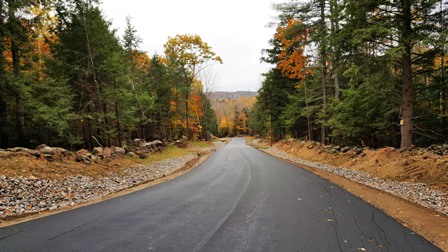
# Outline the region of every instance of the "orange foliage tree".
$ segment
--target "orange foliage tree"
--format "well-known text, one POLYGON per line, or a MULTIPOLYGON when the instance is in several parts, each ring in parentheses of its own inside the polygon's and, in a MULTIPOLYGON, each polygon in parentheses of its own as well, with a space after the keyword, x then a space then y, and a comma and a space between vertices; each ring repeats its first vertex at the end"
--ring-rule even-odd
POLYGON ((213 52, 210 46, 197 35, 183 34, 185 35, 177 35, 173 38, 169 37, 167 42, 164 46, 166 56, 169 61, 169 65, 178 72, 183 80, 183 91, 185 99, 185 108, 186 134, 188 139, 192 139, 192 134, 190 126, 190 119, 189 104, 191 88, 195 79, 197 79, 199 74, 211 63, 222 63, 222 59, 213 52))
POLYGON ((292 79, 297 79, 301 82, 305 80, 306 75, 310 74, 310 70, 307 69, 307 62, 308 58, 305 54, 305 48, 308 38, 308 30, 302 28, 301 21, 294 19, 289 19, 284 27, 283 26, 279 26, 275 35, 275 38, 279 40, 281 44, 281 51, 279 55, 279 62, 277 67, 287 76, 292 79))

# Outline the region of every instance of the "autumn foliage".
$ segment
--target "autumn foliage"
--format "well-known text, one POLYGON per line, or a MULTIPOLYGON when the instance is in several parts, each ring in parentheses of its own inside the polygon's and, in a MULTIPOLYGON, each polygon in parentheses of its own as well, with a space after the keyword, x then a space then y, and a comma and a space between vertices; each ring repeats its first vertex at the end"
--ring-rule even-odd
POLYGON ((199 78, 199 74, 210 62, 223 63, 199 35, 178 35, 168 38, 165 55, 150 56, 139 48, 141 41, 128 16, 123 37, 119 39, 102 14, 99 1, 67 0, 63 1, 0 1, 0 149, 14 146, 33 147, 41 143, 71 148, 92 148, 99 145, 105 146, 129 144, 135 138, 150 140, 157 139, 175 140, 185 137, 192 139, 208 139, 212 133, 217 134, 217 120, 199 78))
POLYGON ((300 28, 301 21, 293 19, 288 19, 286 26, 278 26, 277 31, 274 38, 280 41, 281 47, 281 51, 278 56, 279 60, 277 67, 287 76, 291 79, 297 79, 300 81, 304 81, 306 75, 310 74, 310 70, 307 68, 307 64, 308 58, 305 54, 305 46, 307 42, 308 38, 308 30, 300 28))

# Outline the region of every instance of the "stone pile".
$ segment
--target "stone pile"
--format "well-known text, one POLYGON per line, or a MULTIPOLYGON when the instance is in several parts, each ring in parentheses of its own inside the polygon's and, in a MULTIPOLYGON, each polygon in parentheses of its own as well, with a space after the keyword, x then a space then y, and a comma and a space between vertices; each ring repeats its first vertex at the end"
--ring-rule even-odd
POLYGON ((129 147, 125 147, 127 155, 132 156, 137 156, 143 159, 147 157, 150 153, 154 153, 161 152, 165 149, 165 145, 162 141, 158 140, 147 142, 143 139, 135 139, 134 142, 134 146, 129 147))
POLYGON ((374 177, 367 173, 360 171, 355 171, 320 163, 308 161, 288 154, 274 147, 272 147, 266 150, 270 154, 296 163, 305 165, 330 172, 336 174, 354 181, 392 194, 406 199, 426 207, 431 208, 448 216, 448 195, 430 188, 422 183, 401 182, 384 180, 374 177))
POLYGON ((84 176, 74 176, 61 179, 50 179, 15 177, 0 176, 0 218, 38 212, 46 210, 53 210, 75 205, 84 202, 94 199, 98 199, 115 192, 150 181, 158 179, 173 173, 184 166, 189 161, 198 157, 195 153, 191 155, 164 160, 150 165, 141 165, 126 169, 123 174, 113 174, 107 177, 95 178, 84 176))
MULTIPOLYGON (((357 156, 366 156, 362 151, 370 149, 367 147, 351 146, 329 145, 322 145, 316 142, 310 142, 307 146, 308 149, 321 148, 324 152, 333 154, 342 153, 351 153, 353 158, 357 156)), ((410 152, 412 151, 420 153, 429 152, 442 156, 448 155, 448 144, 444 144, 442 145, 432 145, 428 147, 415 147, 415 146, 397 149, 390 147, 391 148, 398 151, 402 153, 410 152)), ((296 140, 290 139, 288 140, 284 140, 284 142, 292 142, 296 140)), ((305 140, 299 143, 305 146, 305 140)), ((253 142, 257 141, 261 141, 258 139, 254 139, 253 142)))
POLYGON ((432 152, 438 155, 443 156, 448 155, 448 144, 443 144, 445 145, 433 145, 428 147, 427 149, 432 152))
POLYGON ((17 147, 5 149, 0 149, 0 156, 18 156, 22 155, 27 156, 32 156, 39 157, 43 156, 48 159, 51 160, 55 158, 61 158, 69 156, 73 154, 73 153, 65 149, 57 147, 50 147, 44 144, 42 144, 33 149, 25 148, 21 147, 17 147))

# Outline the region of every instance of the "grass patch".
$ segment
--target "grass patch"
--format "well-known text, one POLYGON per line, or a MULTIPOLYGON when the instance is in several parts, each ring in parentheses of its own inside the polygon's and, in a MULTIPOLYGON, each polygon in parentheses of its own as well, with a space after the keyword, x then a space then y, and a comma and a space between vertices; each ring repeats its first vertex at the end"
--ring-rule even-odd
POLYGON ((189 144, 190 144, 197 147, 202 148, 206 148, 210 146, 210 142, 206 141, 192 141, 194 142, 189 142, 189 144))
POLYGON ((138 163, 145 164, 149 164, 170 158, 174 158, 187 155, 191 152, 187 149, 180 148, 176 146, 169 146, 166 150, 161 153, 150 153, 147 158, 143 159, 141 159, 137 157, 129 157, 129 159, 138 163))

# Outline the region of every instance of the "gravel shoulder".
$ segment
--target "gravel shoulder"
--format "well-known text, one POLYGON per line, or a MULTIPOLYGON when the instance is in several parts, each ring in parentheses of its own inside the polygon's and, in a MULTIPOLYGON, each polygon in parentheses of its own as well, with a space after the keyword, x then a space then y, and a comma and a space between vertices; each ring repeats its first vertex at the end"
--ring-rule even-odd
POLYGON ((267 153, 285 160, 297 165, 343 188, 378 208, 404 225, 427 239, 444 251, 448 251, 448 200, 447 196, 444 192, 432 188, 423 183, 403 181, 394 181, 382 179, 366 172, 334 166, 320 162, 314 162, 300 158, 300 153, 293 151, 288 152, 275 146, 263 150, 267 153))
POLYGON ((135 164, 119 172, 114 172, 101 176, 95 177, 84 175, 50 178, 25 177, 17 176, 12 177, 3 175, 0 176, 0 227, 8 226, 21 222, 50 215, 106 200, 156 185, 175 178, 189 172, 211 155, 215 148, 220 148, 225 143, 217 142, 214 148, 203 148, 193 149, 191 154, 178 157, 165 159, 151 164, 135 164))

